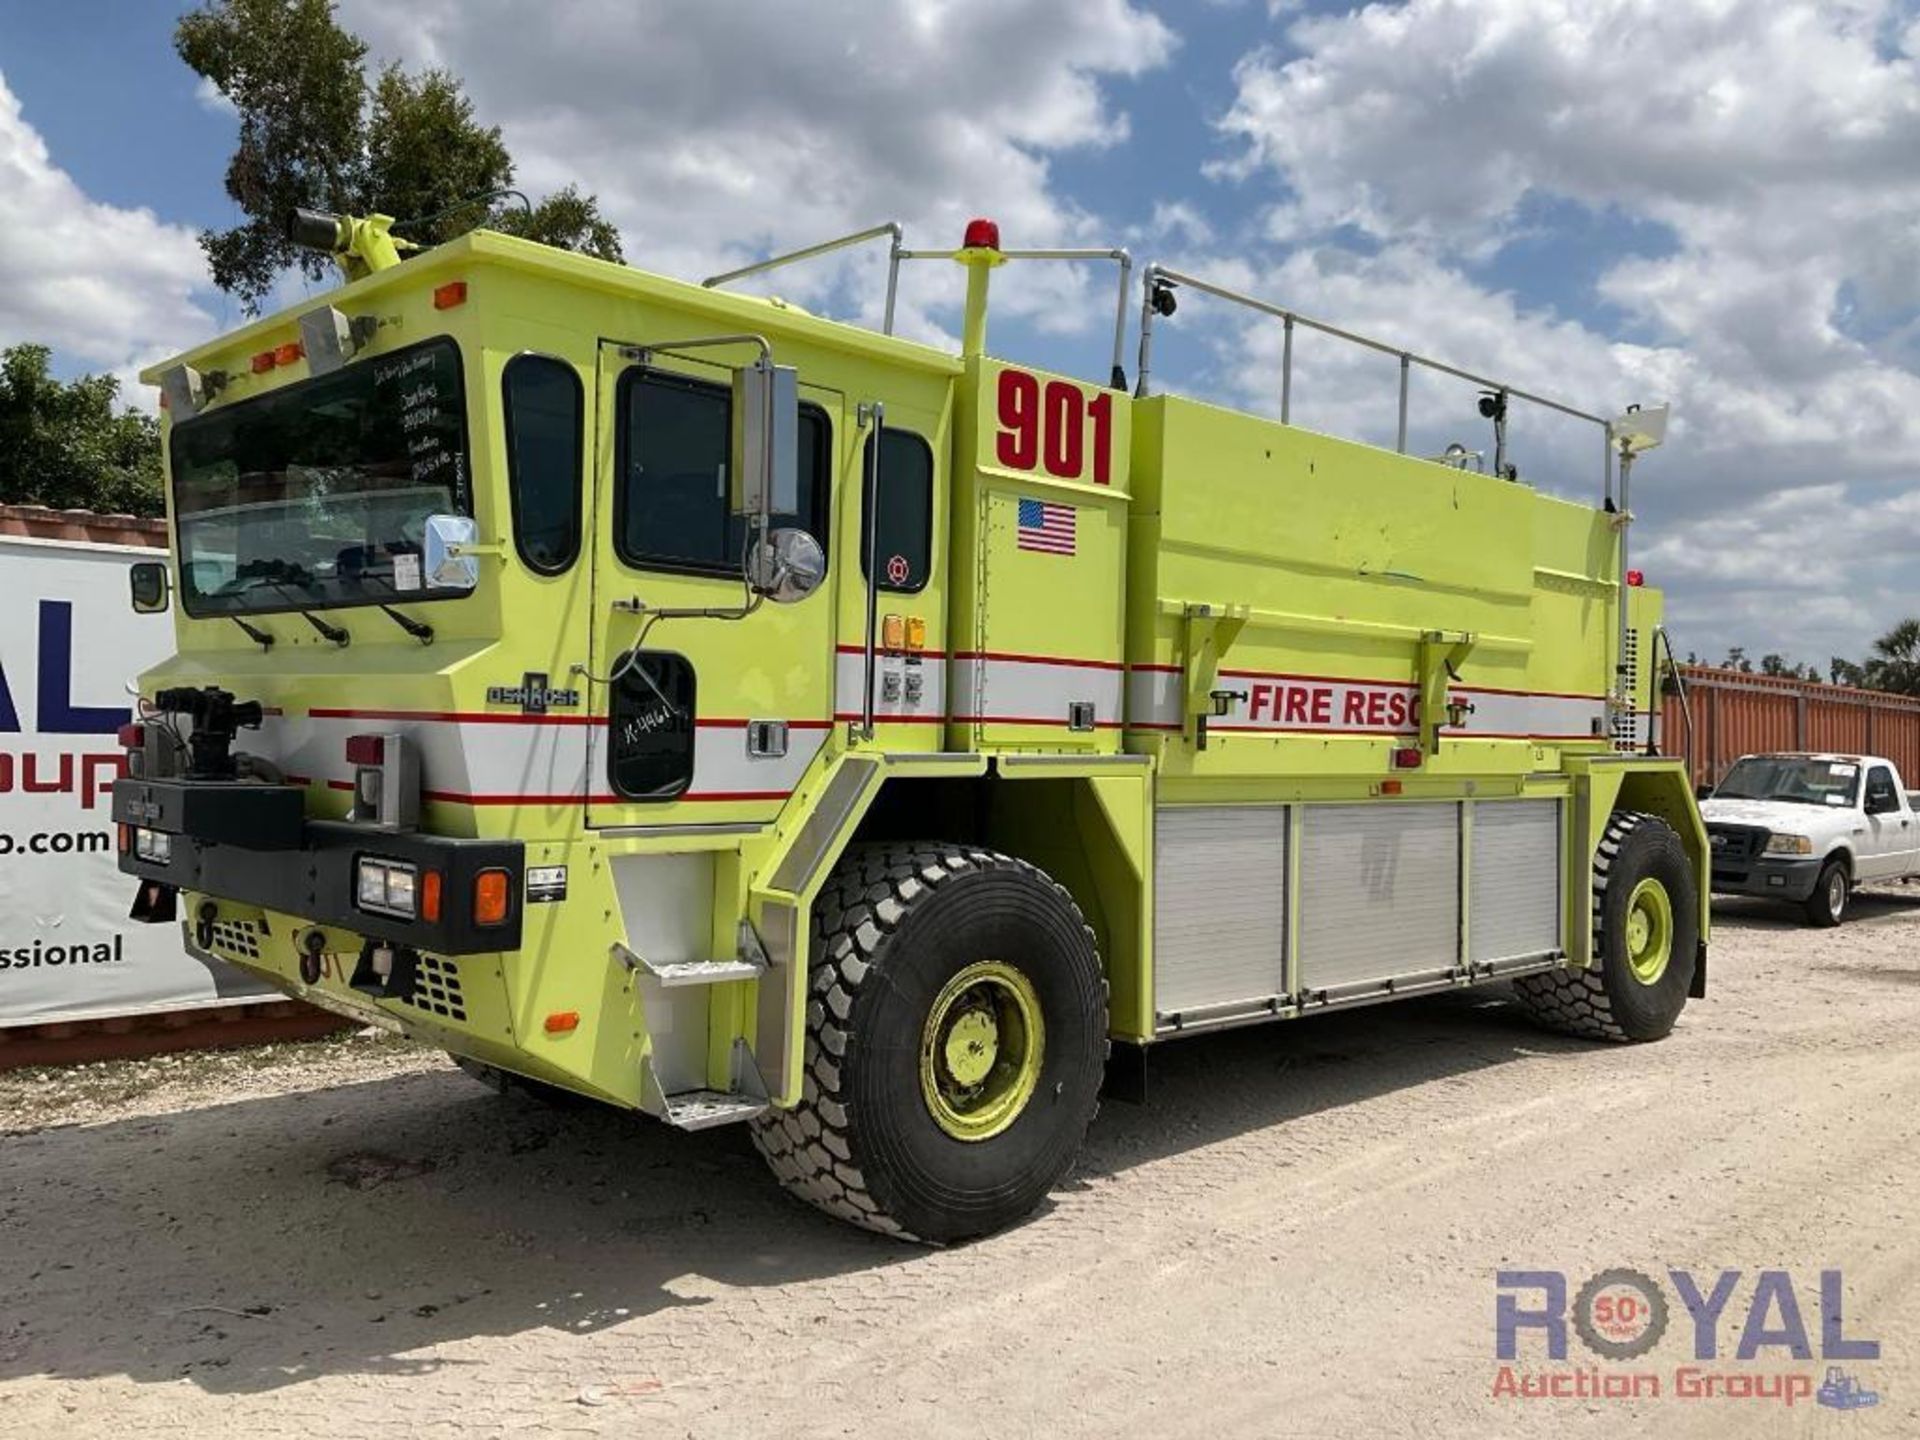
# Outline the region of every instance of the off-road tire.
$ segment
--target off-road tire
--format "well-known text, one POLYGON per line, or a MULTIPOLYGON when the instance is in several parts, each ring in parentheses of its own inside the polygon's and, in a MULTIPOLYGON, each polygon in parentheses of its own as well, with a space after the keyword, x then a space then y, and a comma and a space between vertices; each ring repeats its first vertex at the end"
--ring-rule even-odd
POLYGON ((1586 969, 1561 969, 1516 979, 1514 993, 1536 1022, 1567 1034, 1622 1043, 1661 1039, 1671 1031, 1688 998, 1698 959, 1699 898, 1695 874, 1678 834, 1662 820, 1649 814, 1623 811, 1613 813, 1595 854, 1592 873, 1594 963, 1586 969), (1641 880, 1658 879, 1666 889, 1672 910, 1671 955, 1664 973, 1651 985, 1637 979, 1629 966, 1625 931, 1628 897, 1641 880))
POLYGON ((1819 928, 1831 928, 1840 925, 1845 917, 1852 895, 1851 881, 1845 863, 1837 859, 1828 861, 1822 869, 1814 889, 1802 906, 1804 917, 1809 925, 1819 928), (1839 888, 1837 905, 1831 889, 1837 881, 1839 888))
POLYGON ((556 1085, 526 1077, 468 1057, 448 1054, 458 1069, 502 1096, 519 1096, 558 1109, 568 1109, 594 1104, 592 1099, 556 1085))
POLYGON ((1096 1111, 1107 1051, 1107 988, 1093 934, 1071 896, 1042 871, 1023 861, 978 847, 926 842, 856 847, 839 864, 814 907, 802 1098, 791 1110, 772 1110, 752 1123, 754 1141, 784 1188, 829 1214, 872 1231, 922 1243, 947 1244, 990 1233, 1031 1213, 1071 1166, 1096 1111), (936 1124, 920 1078, 923 1032, 941 987, 964 969, 985 959, 1012 965, 1032 985, 1045 1026, 1038 1079, 1031 1096, 1004 1131, 982 1140, 959 1140, 936 1124))

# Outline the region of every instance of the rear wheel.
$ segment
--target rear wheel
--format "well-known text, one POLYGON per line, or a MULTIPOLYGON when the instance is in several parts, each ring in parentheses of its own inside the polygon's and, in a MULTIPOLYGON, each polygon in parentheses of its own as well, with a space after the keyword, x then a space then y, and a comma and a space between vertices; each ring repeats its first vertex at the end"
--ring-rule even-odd
POLYGON ((1515 980, 1516 995, 1536 1020, 1548 1027, 1584 1037, 1624 1041, 1656 1040, 1669 1033, 1684 1007, 1697 964, 1699 902, 1695 875, 1679 836, 1664 821, 1646 814, 1615 812, 1595 854, 1592 878, 1594 963, 1585 970, 1563 969, 1515 980))
POLYGON ((1803 912, 1809 924, 1823 929, 1838 926, 1844 918, 1850 898, 1850 880, 1845 864, 1837 859, 1828 862, 1822 870, 1813 892, 1803 904, 1803 912))
POLYGON ((828 1213, 866 1228, 924 1242, 947 1243, 989 1233, 1030 1213, 1069 1168, 1095 1111, 1107 1049, 1107 990, 1091 931, 1069 894, 1038 869, 1015 858, 971 847, 925 843, 864 847, 843 859, 815 908, 803 1096, 792 1110, 769 1112, 753 1124, 754 1140, 785 1188, 828 1213))

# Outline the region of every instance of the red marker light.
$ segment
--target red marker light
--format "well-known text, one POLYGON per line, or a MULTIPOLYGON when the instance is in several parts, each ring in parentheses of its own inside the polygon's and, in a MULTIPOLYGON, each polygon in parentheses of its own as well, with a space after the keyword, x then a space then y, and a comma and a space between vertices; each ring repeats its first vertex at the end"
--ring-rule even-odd
POLYGON ((1422 761, 1422 751, 1415 747, 1399 747, 1392 752, 1392 764, 1394 769, 1407 769, 1418 768, 1422 761))
POLYGON ((578 1029, 581 1017, 577 1011, 552 1012, 544 1018, 543 1027, 547 1034, 561 1034, 570 1033, 578 1029))
POLYGON ((252 373, 259 374, 271 371, 276 365, 275 352, 270 350, 257 353, 251 358, 251 367, 252 373))
POLYGON ((116 733, 118 741, 122 748, 131 750, 145 748, 145 726, 137 721, 119 726, 116 733))
POLYGON ((438 310, 450 309, 464 304, 467 298, 467 284, 463 281, 452 281, 437 287, 433 293, 433 305, 438 310))
POLYGON ((384 763, 384 737, 379 735, 357 735, 347 738, 345 746, 345 755, 348 763, 357 766, 378 766, 384 763))
POLYGON ((1626 584, 1630 587, 1638 588, 1644 585, 1644 572, 1637 569, 1629 569, 1626 574, 1626 584))
POLYGON ((1000 245, 1000 233, 996 222, 983 218, 976 218, 969 221, 965 229, 962 249, 982 248, 998 250, 1000 245))
POLYGON ((273 353, 275 364, 282 366, 288 365, 304 358, 304 348, 299 342, 291 342, 277 347, 273 353))

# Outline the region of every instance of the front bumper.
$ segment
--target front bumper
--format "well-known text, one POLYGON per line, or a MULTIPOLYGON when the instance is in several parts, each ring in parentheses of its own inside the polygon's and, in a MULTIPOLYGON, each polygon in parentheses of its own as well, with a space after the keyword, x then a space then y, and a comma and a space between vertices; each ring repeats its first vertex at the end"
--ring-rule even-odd
MULTIPOLYGON (((197 789, 193 782, 122 779, 113 786, 113 818, 120 824, 158 830, 172 836, 171 855, 164 863, 143 859, 128 847, 119 853, 119 869, 134 878, 299 917, 312 923, 439 955, 456 956, 515 950, 521 945, 525 883, 524 847, 521 842, 382 831, 351 822, 292 819, 278 795, 237 797, 231 785, 197 789), (442 874, 442 912, 437 922, 372 913, 356 905, 355 873, 361 856, 401 861, 442 874), (475 879, 485 870, 507 874, 508 913, 500 923, 479 925, 472 914, 475 879), (265 799, 274 802, 266 824, 258 824, 265 799)), ((287 791, 294 787, 244 787, 258 791, 287 791)))
POLYGON ((1822 866, 1822 857, 1772 856, 1763 855, 1735 864, 1715 863, 1711 873, 1711 890, 1717 894, 1757 896, 1797 902, 1806 900, 1814 892, 1822 866))

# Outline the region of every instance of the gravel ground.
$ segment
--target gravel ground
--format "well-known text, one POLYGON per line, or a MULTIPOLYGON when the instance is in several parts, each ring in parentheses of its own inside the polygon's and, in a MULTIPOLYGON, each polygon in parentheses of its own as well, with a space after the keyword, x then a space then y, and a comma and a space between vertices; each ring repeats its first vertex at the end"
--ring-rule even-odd
POLYGON ((1045 1211, 1014 1232, 944 1253, 907 1248, 840 1227, 782 1197, 737 1129, 685 1136, 628 1116, 497 1098, 431 1053, 381 1037, 0 1077, 0 1433, 25 1436, 608 1435, 1681 1435, 1920 1435, 1920 1045, 1920 897, 1868 897, 1845 929, 1818 933, 1758 907, 1729 905, 1719 918, 1709 1001, 1694 1004, 1670 1041, 1625 1050, 1539 1035, 1497 997, 1457 996, 1178 1043, 1154 1054, 1149 1104, 1105 1107, 1079 1168, 1045 1211), (1642 1361, 1599 1362, 1577 1341, 1556 1365, 1529 1339, 1519 1370, 1655 1374, 1668 1389, 1658 1399, 1518 1399, 1496 1395, 1495 1273, 1504 1268, 1565 1271, 1571 1284, 1610 1266, 1701 1275, 1742 1271, 1720 1329, 1720 1374, 1822 1376, 1819 1270, 1843 1269, 1847 1335, 1879 1340, 1880 1359, 1846 1363, 1881 1399, 1867 1410, 1671 1393, 1694 1329, 1675 1298, 1670 1331, 1642 1361), (1731 1359, 1761 1270, 1789 1273, 1815 1353, 1731 1359))

